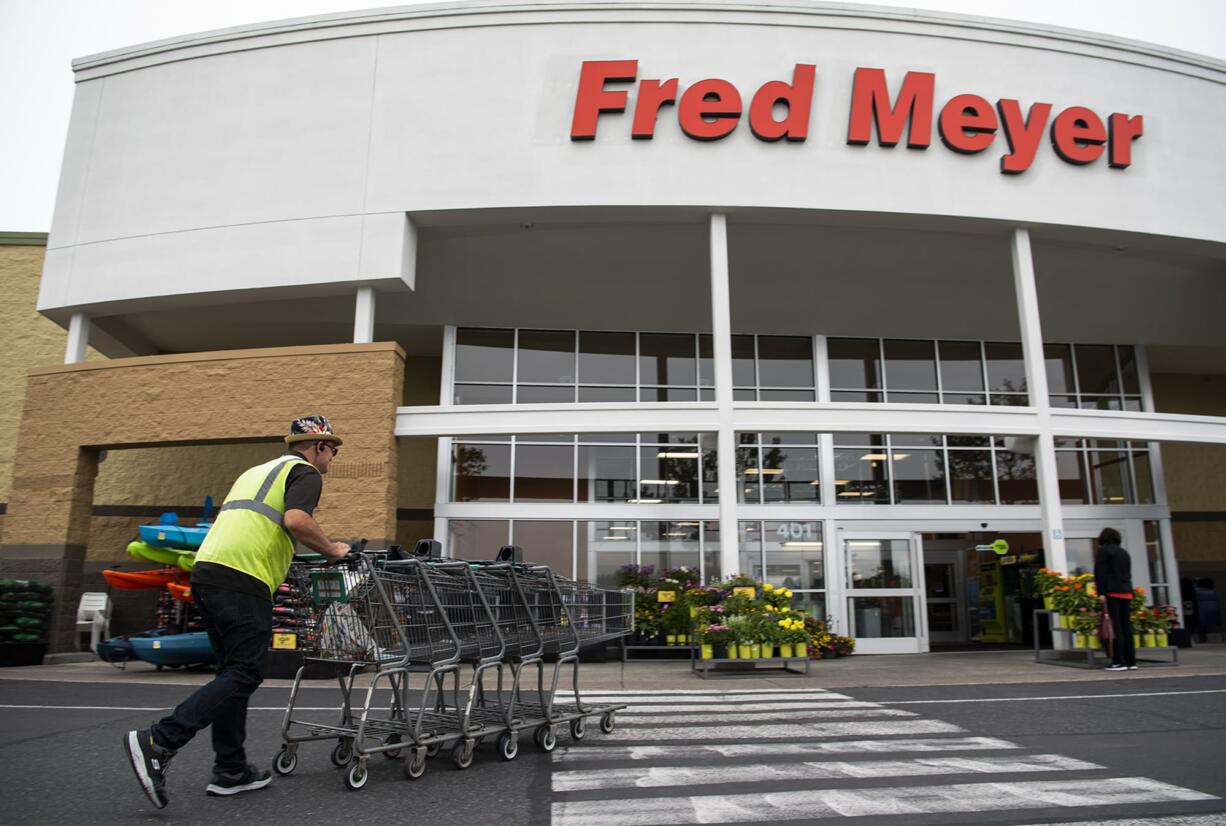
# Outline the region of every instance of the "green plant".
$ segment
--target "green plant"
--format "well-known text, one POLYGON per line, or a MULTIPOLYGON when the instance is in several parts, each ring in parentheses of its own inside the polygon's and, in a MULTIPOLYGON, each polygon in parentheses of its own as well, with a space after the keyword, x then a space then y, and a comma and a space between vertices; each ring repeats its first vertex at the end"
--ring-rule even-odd
POLYGON ((1036 589, 1040 596, 1047 597, 1053 596, 1054 590, 1057 586, 1064 583, 1064 577, 1060 572, 1045 568, 1040 569, 1035 575, 1034 580, 1036 589))
POLYGON ((754 625, 753 618, 747 614, 728 616, 726 624, 730 631, 731 641, 741 644, 749 644, 755 641, 754 632, 754 625))
POLYGON ((697 630, 697 635, 701 643, 706 644, 726 644, 733 641, 732 630, 729 626, 722 624, 700 625, 697 630))
POLYGON ((1102 617, 1101 611, 1091 609, 1082 607, 1071 616, 1071 625, 1072 629, 1075 633, 1087 635, 1095 635, 1099 629, 1102 617))

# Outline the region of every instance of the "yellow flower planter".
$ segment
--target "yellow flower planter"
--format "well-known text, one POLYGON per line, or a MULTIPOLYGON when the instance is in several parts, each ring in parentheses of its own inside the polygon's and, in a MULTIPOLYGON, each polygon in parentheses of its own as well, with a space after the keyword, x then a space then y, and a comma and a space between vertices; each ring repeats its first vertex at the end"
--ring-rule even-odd
POLYGON ((725 659, 737 659, 737 645, 734 643, 730 643, 725 646, 725 659))
POLYGON ((761 648, 760 657, 768 659, 774 656, 774 644, 762 644, 761 648))
POLYGON ((792 651, 792 645, 788 644, 780 644, 779 649, 779 657, 784 658, 790 658, 793 656, 792 651))
POLYGON ((761 643, 750 643, 750 658, 756 659, 761 657, 761 643))
POLYGON ((803 658, 807 657, 807 644, 794 644, 793 646, 794 656, 798 658, 803 658))
POLYGON ((677 636, 673 634, 667 634, 666 637, 666 645, 672 646, 677 644, 677 636))
POLYGON ((1045 610, 1054 610, 1054 599, 1050 596, 1043 596, 1043 604, 1045 610))
POLYGON ((752 647, 748 644, 738 644, 738 659, 749 659, 753 658, 752 647))
POLYGON ((1102 648, 1102 642, 1100 638, 1095 634, 1089 635, 1089 647, 1092 649, 1098 650, 1102 648))
POLYGON ((701 644, 700 649, 700 655, 702 659, 714 659, 714 646, 711 644, 701 644))
POLYGON ((1080 649, 1085 649, 1090 647, 1089 638, 1087 634, 1076 633, 1075 638, 1074 647, 1080 649))
POLYGON ((1169 638, 1167 632, 1157 632, 1155 635, 1158 647, 1165 647, 1169 645, 1169 638))
POLYGON ((1142 637, 1137 634, 1133 634, 1134 649, 1142 647, 1142 637))
POLYGON ((1157 647, 1156 635, 1152 632, 1148 632, 1143 635, 1143 647, 1157 647))

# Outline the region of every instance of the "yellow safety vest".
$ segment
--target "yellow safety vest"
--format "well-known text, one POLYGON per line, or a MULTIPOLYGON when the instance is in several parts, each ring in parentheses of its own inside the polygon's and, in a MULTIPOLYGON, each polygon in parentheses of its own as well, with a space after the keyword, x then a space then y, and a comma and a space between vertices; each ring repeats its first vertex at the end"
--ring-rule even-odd
POLYGON ((247 470, 235 481, 196 555, 196 562, 207 562, 228 567, 255 577, 269 586, 271 598, 284 580, 293 557, 294 539, 284 527, 286 482, 290 471, 295 465, 303 464, 313 468, 306 460, 296 456, 282 456, 247 470))

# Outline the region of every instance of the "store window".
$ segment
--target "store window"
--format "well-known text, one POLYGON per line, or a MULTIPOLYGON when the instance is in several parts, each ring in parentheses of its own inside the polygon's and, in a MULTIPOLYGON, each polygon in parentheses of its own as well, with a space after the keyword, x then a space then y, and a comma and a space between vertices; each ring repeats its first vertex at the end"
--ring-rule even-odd
POLYGON ((926 340, 887 340, 883 342, 886 379, 887 401, 891 403, 916 403, 935 404, 940 401, 938 393, 936 352, 934 342, 926 340))
POLYGON ((575 524, 576 554, 580 576, 589 575, 598 584, 615 585, 619 568, 627 564, 650 565, 658 576, 670 568, 685 566, 698 569, 703 582, 715 582, 721 579, 719 560, 719 531, 717 520, 666 520, 577 520, 575 524))
POLYGON ((1056 438, 1055 442, 1057 466, 1062 503, 1067 504, 1088 504, 1109 505, 1132 504, 1154 504, 1154 489, 1147 443, 1107 440, 1056 438))
POLYGON ((890 504, 891 500, 889 466, 891 460, 884 434, 838 433, 834 435, 834 453, 836 502, 840 504, 890 504))
POLYGON ((938 343, 942 398, 944 404, 956 404, 986 405, 985 382, 982 348, 980 342, 956 341, 942 341, 938 343))
POLYGON ((826 616, 826 572, 821 522, 797 520, 743 520, 738 523, 741 568, 739 572, 778 587, 787 587, 795 592, 793 606, 809 612, 819 618, 826 616))
POLYGON ((445 551, 448 556, 457 559, 476 561, 488 560, 496 558, 498 550, 510 541, 509 520, 452 519, 448 521, 448 543, 445 551))
POLYGON ((452 446, 452 502, 510 502, 510 483, 511 449, 509 436, 507 442, 502 443, 455 441, 452 446))
POLYGON ((1172 604, 1169 584, 1163 552, 1163 548, 1159 521, 1147 520, 1144 524, 1146 552, 1152 599, 1154 605, 1167 605, 1172 604))
POLYGON ((827 343, 828 363, 832 401, 855 402, 883 402, 880 342, 876 339, 852 339, 830 338, 827 343))
POLYGON ((739 501, 746 503, 799 503, 812 504, 820 501, 819 473, 819 455, 816 433, 738 433, 738 459, 739 501))
MULTIPOLYGON (((893 435, 890 441, 891 450, 881 452, 882 462, 888 454, 893 484, 893 503, 898 504, 945 504, 948 498, 942 436, 926 434, 893 435)), ((876 454, 872 454, 868 461, 874 461, 876 454)))

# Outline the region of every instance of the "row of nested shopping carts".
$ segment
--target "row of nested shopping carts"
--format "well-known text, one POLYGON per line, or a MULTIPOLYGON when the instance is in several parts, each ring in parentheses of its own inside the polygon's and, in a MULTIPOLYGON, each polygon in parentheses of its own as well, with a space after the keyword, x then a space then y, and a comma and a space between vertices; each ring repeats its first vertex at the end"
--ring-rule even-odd
POLYGON ((299 632, 306 663, 295 676, 282 727, 283 744, 273 763, 279 775, 289 775, 297 766, 299 745, 311 741, 335 741, 331 756, 349 790, 363 789, 369 779, 368 760, 374 755, 403 759, 404 776, 414 780, 424 775, 427 759, 448 748, 456 768, 471 767, 478 744, 493 740, 503 761, 516 758, 521 732, 532 732, 537 748, 553 751, 559 730, 567 726, 574 741, 584 738, 589 718, 598 717, 601 732, 611 733, 618 705, 584 703, 579 690, 579 649, 633 632, 633 593, 559 577, 546 566, 507 562, 483 563, 434 558, 428 555, 399 559, 385 551, 356 553, 337 565, 294 562, 288 578, 310 604, 299 632), (298 708, 304 671, 321 660, 333 668, 342 700, 339 720, 308 719, 308 710, 298 708), (568 667, 572 686, 559 697, 558 683, 568 667), (363 701, 358 686, 362 674, 370 675, 363 701), (535 671, 535 693, 525 680, 535 671), (421 678, 412 692, 410 676, 421 678))

